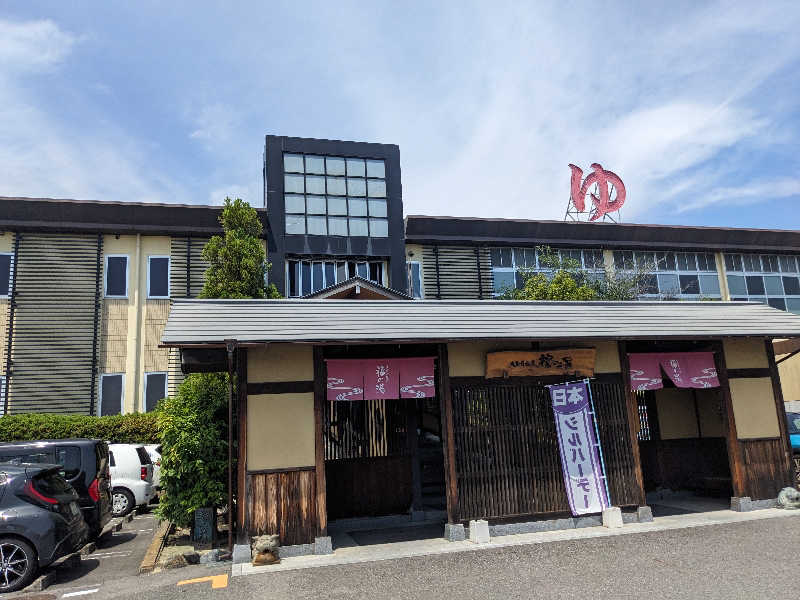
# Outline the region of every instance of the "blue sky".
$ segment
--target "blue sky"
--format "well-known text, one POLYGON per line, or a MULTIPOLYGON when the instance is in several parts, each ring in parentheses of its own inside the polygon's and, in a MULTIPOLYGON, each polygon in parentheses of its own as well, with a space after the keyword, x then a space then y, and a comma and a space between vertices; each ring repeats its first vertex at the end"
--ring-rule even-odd
POLYGON ((569 162, 588 170, 593 161, 620 174, 629 194, 622 215, 623 221, 800 229, 800 2, 611 2, 605 10, 591 2, 308 2, 135 2, 0 2, 0 194, 126 201, 220 203, 225 195, 240 196, 257 205, 262 203, 261 161, 265 134, 386 142, 400 145, 405 213, 545 219, 562 219, 569 192, 569 162))

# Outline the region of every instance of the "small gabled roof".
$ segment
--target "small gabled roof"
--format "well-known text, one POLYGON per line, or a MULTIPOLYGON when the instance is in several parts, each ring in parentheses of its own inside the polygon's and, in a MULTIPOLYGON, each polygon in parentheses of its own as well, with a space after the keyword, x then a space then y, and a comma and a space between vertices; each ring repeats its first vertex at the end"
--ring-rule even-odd
POLYGON ((226 340, 236 340, 243 344, 261 344, 273 342, 324 343, 439 342, 469 340, 608 340, 711 339, 734 337, 788 338, 800 336, 800 317, 759 303, 731 302, 636 302, 554 302, 475 300, 388 300, 377 302, 350 300, 293 299, 273 300, 207 300, 179 299, 174 301, 162 338, 165 346, 224 346, 226 340))
POLYGON ((386 287, 358 276, 353 276, 351 278, 303 296, 304 299, 346 299, 369 300, 412 300, 413 298, 403 292, 386 287), (364 293, 365 289, 368 293, 364 293))

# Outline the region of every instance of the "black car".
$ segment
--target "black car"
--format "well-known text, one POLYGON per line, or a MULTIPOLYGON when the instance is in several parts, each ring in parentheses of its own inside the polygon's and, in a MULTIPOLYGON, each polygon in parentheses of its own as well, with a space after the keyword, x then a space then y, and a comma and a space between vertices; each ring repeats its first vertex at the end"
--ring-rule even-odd
POLYGON ((16 591, 28 585, 34 578, 39 570, 61 557, 79 549, 87 539, 88 529, 78 505, 78 495, 61 474, 60 465, 30 464, 0 464, 0 593, 16 591))
POLYGON ((104 441, 88 439, 59 439, 4 443, 0 444, 0 462, 17 463, 44 463, 61 465, 64 477, 78 494, 80 507, 92 538, 97 537, 111 518, 111 507, 109 457, 108 446, 104 441))

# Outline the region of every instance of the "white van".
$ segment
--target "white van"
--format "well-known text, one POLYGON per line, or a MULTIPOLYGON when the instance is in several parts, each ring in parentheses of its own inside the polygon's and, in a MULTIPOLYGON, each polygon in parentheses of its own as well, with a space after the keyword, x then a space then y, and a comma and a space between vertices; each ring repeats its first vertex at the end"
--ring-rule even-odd
POLYGON ((112 515, 116 517, 128 514, 137 506, 147 505, 154 495, 153 476, 153 466, 149 455, 143 445, 129 444, 109 444, 112 506, 112 515))

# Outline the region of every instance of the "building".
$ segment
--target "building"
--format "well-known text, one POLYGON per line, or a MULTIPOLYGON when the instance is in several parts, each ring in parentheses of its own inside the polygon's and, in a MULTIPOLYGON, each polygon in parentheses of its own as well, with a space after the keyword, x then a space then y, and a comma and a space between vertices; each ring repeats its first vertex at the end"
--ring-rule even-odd
MULTIPOLYGON (((399 149, 393 145, 267 136, 265 141, 264 206, 257 207, 265 227, 265 244, 272 267, 268 276, 287 297, 314 296, 356 278, 420 299, 492 299, 507 286, 518 283, 520 268, 539 268, 535 247, 546 244, 579 261, 588 270, 627 269, 639 264, 653 267, 645 299, 749 300, 800 314, 800 232, 624 224, 478 219, 403 215, 399 149)), ((182 376, 177 352, 158 347, 171 302, 197 296, 203 281, 202 245, 219 230, 217 207, 17 198, 0 198, 0 409, 10 413, 41 411, 98 414, 149 410, 161 396, 174 391, 182 376)), ((800 400, 797 355, 780 364, 785 400, 800 400)), ((345 290, 332 295, 353 296, 345 290)))

